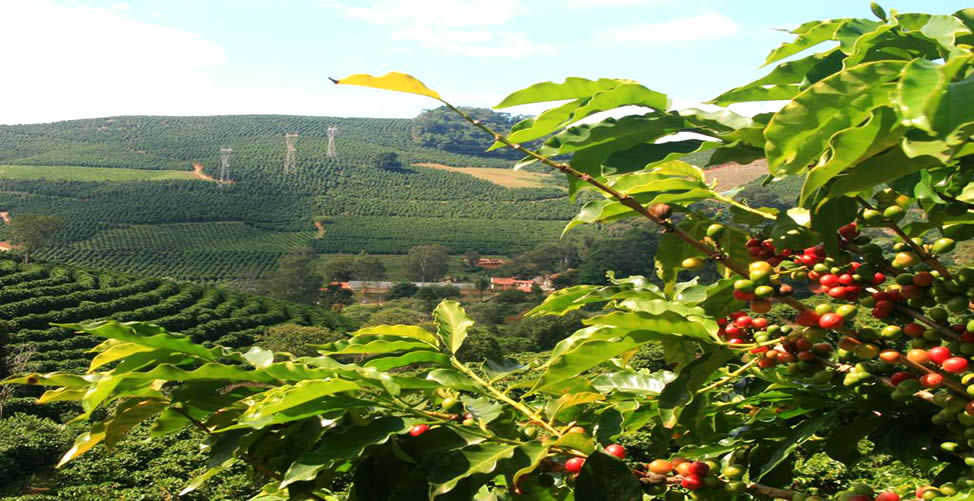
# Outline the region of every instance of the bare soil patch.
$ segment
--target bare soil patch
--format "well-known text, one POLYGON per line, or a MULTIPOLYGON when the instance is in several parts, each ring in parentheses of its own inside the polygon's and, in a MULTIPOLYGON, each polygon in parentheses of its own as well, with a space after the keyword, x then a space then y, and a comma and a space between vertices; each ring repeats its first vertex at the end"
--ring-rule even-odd
POLYGON ((413 166, 425 167, 462 173, 508 188, 530 188, 551 187, 543 181, 552 177, 548 174, 520 171, 515 171, 511 169, 472 167, 456 167, 433 163, 417 163, 413 166))
POLYGON ((768 174, 767 160, 762 159, 745 165, 733 163, 726 164, 705 170, 705 177, 707 182, 717 181, 717 191, 726 191, 748 183, 756 179, 768 174))

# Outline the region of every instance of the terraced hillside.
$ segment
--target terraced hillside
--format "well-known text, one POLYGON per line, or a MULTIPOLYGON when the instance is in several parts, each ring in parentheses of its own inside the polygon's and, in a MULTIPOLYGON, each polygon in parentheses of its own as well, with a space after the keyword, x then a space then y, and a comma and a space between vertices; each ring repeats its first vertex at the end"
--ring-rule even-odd
MULTIPOLYGON (((52 214, 67 221, 54 246, 36 256, 44 260, 204 282, 228 281, 246 271, 270 269, 280 256, 316 237, 315 218, 324 218, 325 234, 313 244, 323 252, 405 253, 415 244, 443 243, 459 254, 471 249, 484 253, 513 254, 555 238, 575 209, 558 187, 505 187, 463 173, 412 165, 425 162, 458 166, 508 166, 510 161, 495 156, 471 156, 424 147, 411 136, 412 120, 279 116, 226 116, 218 117, 115 117, 34 125, 0 126, 0 211, 52 214), (201 175, 219 177, 219 148, 232 147, 230 183, 219 183, 193 175, 193 164, 203 164, 201 175), (284 132, 297 132, 297 173, 284 174, 284 132), (372 230, 382 225, 394 227, 409 239, 379 239, 372 230), (337 126, 337 158, 327 157, 327 128, 337 126), (376 159, 389 152, 398 155, 401 167, 382 166, 376 159), (478 233, 476 240, 463 236, 478 233)), ((0 224, 0 242, 6 237, 0 224)))
POLYGON ((150 321, 190 336, 196 341, 239 347, 251 344, 255 335, 268 326, 283 323, 324 326, 335 329, 346 329, 345 320, 327 310, 200 286, 196 284, 89 271, 64 266, 22 265, 8 259, 0 259, 0 320, 6 323, 10 332, 10 352, 16 353, 23 349, 32 350, 26 371, 47 372, 59 370, 84 371, 93 355, 86 351, 101 341, 49 324, 108 318, 124 321, 150 321))

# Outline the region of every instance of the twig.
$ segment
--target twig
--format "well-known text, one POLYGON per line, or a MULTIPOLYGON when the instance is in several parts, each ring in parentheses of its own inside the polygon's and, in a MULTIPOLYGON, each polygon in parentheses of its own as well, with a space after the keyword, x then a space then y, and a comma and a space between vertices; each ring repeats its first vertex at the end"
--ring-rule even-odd
MULTIPOLYGON (((943 278, 952 279, 953 277, 947 268, 938 260, 933 256, 925 251, 922 247, 913 241, 894 221, 885 218, 885 226, 895 232, 906 244, 910 246, 917 255, 924 261, 940 273, 943 278)), ((871 204, 860 196, 856 196, 855 199, 858 203, 867 209, 876 210, 871 204)))

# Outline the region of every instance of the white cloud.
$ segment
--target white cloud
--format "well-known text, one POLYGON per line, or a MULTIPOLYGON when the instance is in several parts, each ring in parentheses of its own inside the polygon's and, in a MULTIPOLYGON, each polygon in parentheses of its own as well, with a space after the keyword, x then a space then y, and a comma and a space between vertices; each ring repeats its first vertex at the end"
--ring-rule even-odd
POLYGON ((131 9, 131 8, 130 4, 123 2, 120 2, 112 4, 111 8, 114 9, 122 11, 127 11, 131 9))
POLYGON ((343 116, 410 116, 432 104, 417 96, 396 95, 323 83, 320 90, 310 92, 281 88, 259 88, 219 83, 209 76, 230 58, 221 46, 197 34, 133 20, 118 10, 58 5, 52 2, 0 2, 0 16, 5 27, 0 32, 0 45, 9 49, 0 51, 0 66, 8 70, 0 80, 0 124, 31 123, 115 115, 153 114, 158 115, 189 115, 267 113, 343 116))
POLYGON ((379 0, 367 5, 363 2, 350 3, 325 0, 324 6, 338 9, 345 18, 360 19, 379 24, 420 24, 429 26, 452 27, 469 27, 498 25, 506 22, 527 10, 520 0, 379 0))
POLYGON ((719 13, 709 13, 698 16, 679 18, 664 22, 629 26, 609 31, 602 32, 601 37, 620 42, 657 43, 690 41, 714 39, 734 35, 738 30, 738 25, 731 19, 719 13))
POLYGON ((554 51, 553 47, 547 44, 534 42, 523 33, 489 30, 485 28, 504 24, 528 10, 521 0, 382 0, 365 5, 327 0, 322 4, 339 10, 341 16, 352 19, 360 19, 375 24, 399 27, 391 34, 394 39, 416 42, 420 47, 473 57, 521 57, 554 51))
POLYGON ((581 7, 585 8, 590 7, 609 7, 628 6, 651 5, 658 5, 667 3, 671 0, 569 0, 568 5, 572 7, 581 7))
POLYGON ((546 44, 536 44, 520 33, 516 33, 481 31, 469 31, 461 32, 439 31, 425 25, 415 25, 392 33, 394 39, 415 41, 422 47, 442 50, 446 52, 475 57, 523 57, 534 54, 552 52, 553 48, 546 44))

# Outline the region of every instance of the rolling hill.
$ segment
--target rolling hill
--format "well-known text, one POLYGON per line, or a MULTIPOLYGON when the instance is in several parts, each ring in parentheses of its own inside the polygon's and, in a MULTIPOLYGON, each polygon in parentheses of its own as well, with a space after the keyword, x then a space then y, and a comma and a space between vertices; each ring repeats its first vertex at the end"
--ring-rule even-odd
MULTIPOLYGON (((244 272, 268 270, 282 254, 309 243, 319 252, 405 253, 413 244, 442 243, 458 254, 471 249, 487 254, 513 254, 556 238, 575 209, 561 188, 541 184, 507 187, 465 173, 413 165, 425 162, 453 166, 507 167, 511 161, 492 155, 475 156, 425 147, 412 137, 412 120, 281 116, 158 117, 124 116, 30 125, 0 126, 0 211, 53 214, 67 221, 55 244, 37 256, 43 260, 210 283, 230 280, 244 272), (297 132, 297 173, 283 173, 285 132, 297 132), (219 183, 204 177, 219 177, 219 148, 233 148, 229 176, 233 183, 219 183), (327 128, 337 126, 336 158, 327 157, 327 128), (401 167, 381 168, 375 159, 387 153, 397 154, 401 167), (324 224, 324 238, 316 238, 315 220, 324 224), (193 163, 203 164, 201 172, 193 175, 193 163)), ((0 242, 6 238, 0 225, 0 242)))

